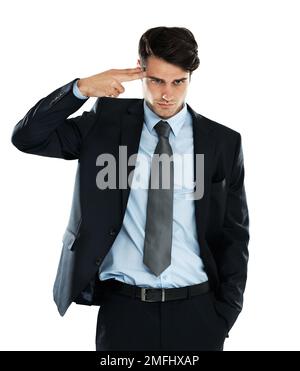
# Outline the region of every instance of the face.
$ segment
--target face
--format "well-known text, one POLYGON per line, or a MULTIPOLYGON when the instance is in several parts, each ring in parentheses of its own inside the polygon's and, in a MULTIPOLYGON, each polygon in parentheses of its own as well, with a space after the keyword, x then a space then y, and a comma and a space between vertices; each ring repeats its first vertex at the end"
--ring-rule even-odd
MULTIPOLYGON (((146 102, 150 109, 163 119, 167 119, 173 116, 181 110, 187 93, 190 80, 190 74, 179 67, 169 63, 157 57, 152 56, 147 58, 146 73, 146 77, 142 78, 143 95, 146 102)), ((142 67, 139 59, 138 61, 138 66, 142 67)))

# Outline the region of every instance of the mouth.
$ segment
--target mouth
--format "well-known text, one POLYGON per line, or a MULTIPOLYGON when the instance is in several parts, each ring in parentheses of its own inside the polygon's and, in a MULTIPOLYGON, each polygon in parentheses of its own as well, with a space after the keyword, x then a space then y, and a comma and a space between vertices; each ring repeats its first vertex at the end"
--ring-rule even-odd
POLYGON ((162 103, 158 103, 158 105, 164 108, 168 108, 174 106, 174 104, 168 104, 162 103))

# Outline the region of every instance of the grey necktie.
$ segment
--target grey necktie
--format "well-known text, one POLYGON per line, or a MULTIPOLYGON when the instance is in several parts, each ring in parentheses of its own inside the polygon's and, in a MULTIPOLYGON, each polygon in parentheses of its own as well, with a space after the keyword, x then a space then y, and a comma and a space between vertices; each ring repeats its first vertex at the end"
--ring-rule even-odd
POLYGON ((144 252, 143 263, 157 276, 168 267, 171 263, 172 230, 173 216, 173 200, 174 178, 174 166, 170 156, 173 154, 171 146, 168 139, 171 129, 167 121, 159 121, 154 127, 159 137, 159 140, 154 152, 154 156, 152 160, 149 184, 145 234, 144 252), (162 155, 164 159, 159 161, 158 155, 162 155), (160 165, 163 163, 163 167, 160 165))

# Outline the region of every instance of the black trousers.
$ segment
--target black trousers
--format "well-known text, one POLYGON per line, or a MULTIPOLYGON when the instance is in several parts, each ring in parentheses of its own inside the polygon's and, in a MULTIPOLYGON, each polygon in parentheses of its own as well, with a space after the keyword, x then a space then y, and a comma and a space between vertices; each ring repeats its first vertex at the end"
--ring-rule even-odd
POLYGON ((123 295, 106 289, 98 313, 96 336, 96 351, 118 350, 131 351, 173 350, 214 351, 222 351, 227 332, 226 321, 216 313, 213 302, 215 296, 211 292, 185 299, 167 301, 163 302, 144 302, 139 299, 123 295))

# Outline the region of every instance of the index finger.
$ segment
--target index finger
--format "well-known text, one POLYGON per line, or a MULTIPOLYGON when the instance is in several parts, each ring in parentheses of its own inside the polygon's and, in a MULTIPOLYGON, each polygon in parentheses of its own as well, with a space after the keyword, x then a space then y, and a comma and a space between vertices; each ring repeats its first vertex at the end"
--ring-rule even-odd
POLYGON ((140 67, 136 67, 134 68, 119 69, 115 70, 120 73, 127 73, 125 74, 130 73, 128 74, 132 73, 135 73, 140 71, 143 69, 140 67))
POLYGON ((135 68, 131 69, 128 69, 118 70, 118 78, 120 82, 130 81, 140 79, 146 76, 146 73, 140 68, 135 68))

